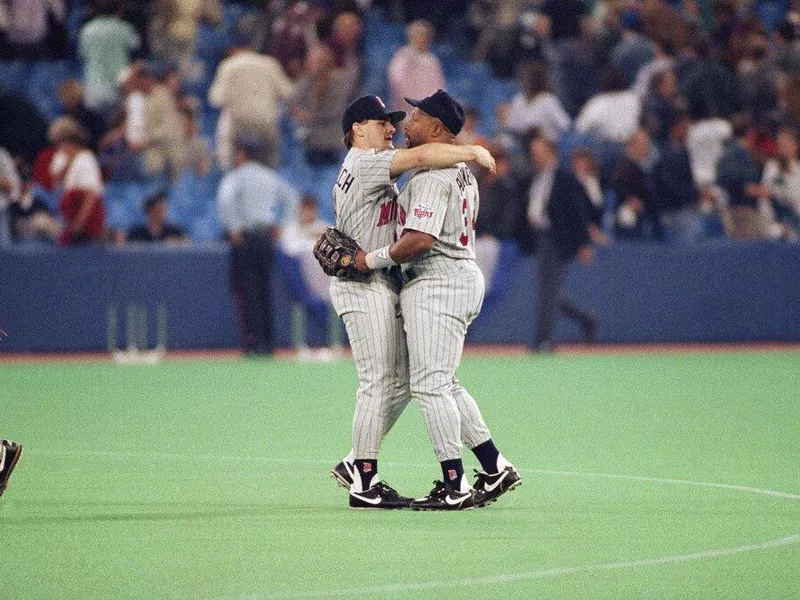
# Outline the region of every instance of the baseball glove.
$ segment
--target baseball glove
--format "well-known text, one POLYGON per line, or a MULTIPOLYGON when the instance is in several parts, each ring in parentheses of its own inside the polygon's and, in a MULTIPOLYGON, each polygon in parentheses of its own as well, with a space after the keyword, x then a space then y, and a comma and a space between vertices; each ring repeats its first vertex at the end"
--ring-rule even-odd
POLYGON ((361 248, 354 239, 335 228, 328 227, 318 238, 313 250, 314 255, 325 273, 343 280, 365 282, 371 280, 371 274, 362 272, 357 269, 355 258, 356 254, 361 248))

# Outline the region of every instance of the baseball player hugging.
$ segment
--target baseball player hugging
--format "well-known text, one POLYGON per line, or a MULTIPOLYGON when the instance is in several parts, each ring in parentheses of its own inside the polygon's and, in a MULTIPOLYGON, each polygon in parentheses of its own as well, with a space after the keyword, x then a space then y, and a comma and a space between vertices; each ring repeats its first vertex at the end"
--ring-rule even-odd
MULTIPOLYGON (((467 328, 480 312, 485 289, 483 276, 475 261, 475 222, 479 207, 478 185, 467 166, 462 163, 449 168, 418 170, 399 195, 400 213, 406 220, 397 224, 401 238, 387 253, 395 261, 403 263, 400 300, 408 346, 411 393, 419 402, 428 433, 442 469, 443 482, 437 482, 428 496, 412 503, 411 507, 424 510, 484 506, 521 483, 520 475, 497 449, 475 401, 454 376, 461 359, 467 328), (473 489, 467 481, 462 462, 461 441, 471 448, 483 467, 473 489)), ((442 89, 421 100, 406 99, 414 108, 405 130, 409 148, 430 142, 453 143, 464 122, 464 112, 459 103, 442 89)))
MULTIPOLYGON (((392 148, 394 125, 405 117, 405 112, 388 112, 378 96, 363 96, 349 105, 341 121, 348 151, 333 192, 337 228, 325 231, 313 250, 324 271, 333 277, 330 294, 337 313, 344 320, 359 378, 352 433, 353 449, 331 472, 341 486, 348 487, 350 508, 383 509, 407 508, 445 510, 484 506, 521 482, 518 472, 497 451, 473 398, 455 380, 467 326, 477 314, 483 297, 483 279, 474 262, 473 218, 477 211, 477 192, 474 179, 462 161, 476 160, 484 168, 494 168, 493 157, 480 146, 456 146, 452 134, 419 135, 407 150, 392 148), (430 495, 417 501, 400 495, 377 476, 379 445, 408 403, 414 389, 445 476, 430 495), (461 441, 474 450, 484 468, 473 489, 466 483, 460 458, 461 441), (412 178, 414 200, 399 204, 394 180, 403 172, 417 168, 446 170, 421 171, 412 178), (461 281, 454 296, 451 279, 466 260, 472 261, 469 271, 475 286, 461 281), (419 292, 404 294, 397 263, 413 261, 402 277, 419 292), (409 228, 397 243, 396 223, 406 223, 409 228), (455 328, 446 322, 457 312, 459 323, 455 328), (454 197, 449 190, 451 171, 456 191, 454 197), (424 359, 434 357, 437 362, 428 369, 424 359), (417 322, 409 326, 404 307, 417 322), (412 203, 415 215, 405 215, 412 203), (451 241, 457 220, 458 232, 451 241), (426 173, 435 177, 426 183, 426 173)), ((459 109, 463 125, 463 109, 441 90, 433 97, 444 95, 459 109)))

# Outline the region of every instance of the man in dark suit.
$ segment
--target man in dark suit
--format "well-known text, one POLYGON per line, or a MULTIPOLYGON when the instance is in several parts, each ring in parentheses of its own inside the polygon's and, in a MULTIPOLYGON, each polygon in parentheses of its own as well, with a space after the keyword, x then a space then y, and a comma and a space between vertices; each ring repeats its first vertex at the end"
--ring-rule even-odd
POLYGON ((551 352, 558 310, 580 324, 587 342, 595 342, 597 318, 593 313, 582 310, 565 295, 563 287, 569 265, 576 256, 587 265, 593 261, 592 242, 605 242, 605 238, 597 224, 602 213, 591 201, 585 187, 570 170, 559 165, 558 150, 554 143, 541 135, 533 135, 527 146, 536 170, 527 195, 523 195, 517 206, 517 236, 522 252, 532 253, 535 249, 539 304, 539 311, 535 336, 529 346, 532 352, 551 352))

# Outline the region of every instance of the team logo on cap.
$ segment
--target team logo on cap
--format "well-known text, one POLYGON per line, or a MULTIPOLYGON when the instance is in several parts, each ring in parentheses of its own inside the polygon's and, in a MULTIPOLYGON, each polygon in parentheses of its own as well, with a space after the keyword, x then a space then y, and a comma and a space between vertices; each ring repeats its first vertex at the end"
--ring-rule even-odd
POLYGON ((377 101, 384 110, 386 110, 386 106, 384 102, 379 96, 375 96, 375 97, 377 101))
POLYGON ((414 207, 413 212, 414 217, 418 219, 423 221, 428 220, 434 216, 434 214, 431 206, 424 203, 420 203, 414 207))

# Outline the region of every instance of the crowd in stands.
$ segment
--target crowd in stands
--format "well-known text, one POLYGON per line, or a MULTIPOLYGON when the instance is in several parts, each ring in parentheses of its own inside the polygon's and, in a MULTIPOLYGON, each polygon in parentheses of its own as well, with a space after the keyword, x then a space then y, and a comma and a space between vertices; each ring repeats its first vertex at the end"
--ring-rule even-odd
MULTIPOLYGON (((223 239, 227 231, 216 201, 219 182, 235 165, 235 140, 242 135, 251 141, 252 160, 274 171, 299 194, 316 194, 322 219, 333 220, 329 191, 344 153, 339 119, 349 101, 366 92, 382 95, 392 109, 408 109, 404 97, 420 98, 444 87, 468 106, 469 119, 458 141, 487 144, 499 161, 496 174, 479 173, 483 202, 477 225, 480 235, 519 241, 529 215, 517 207, 532 205, 538 173, 533 140, 547 139, 556 151, 562 168, 572 170, 575 163, 592 165, 597 175, 585 189, 595 208, 597 226, 611 239, 695 243, 710 238, 797 240, 800 223, 800 0, 406 0, 0 0, 0 243, 31 242, 62 245, 223 239)), ((405 144, 400 130, 395 145, 405 144)))

